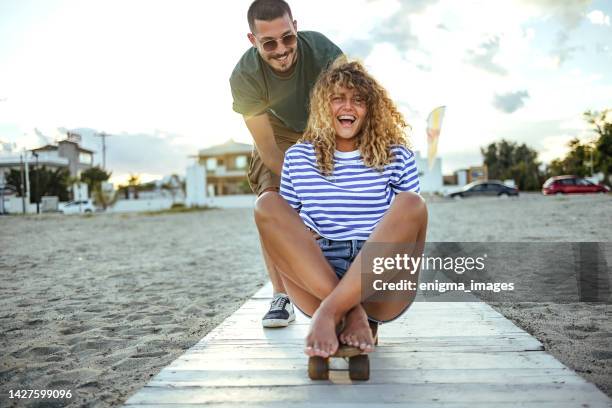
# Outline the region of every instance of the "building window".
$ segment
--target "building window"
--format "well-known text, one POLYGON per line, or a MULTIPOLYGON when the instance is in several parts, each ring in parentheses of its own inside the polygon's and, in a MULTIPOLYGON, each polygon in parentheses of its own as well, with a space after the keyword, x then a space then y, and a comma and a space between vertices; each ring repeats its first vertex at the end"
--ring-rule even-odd
POLYGON ((92 155, 89 153, 84 152, 80 152, 79 155, 79 162, 85 164, 91 164, 92 162, 92 155))
POLYGON ((210 158, 206 159, 206 169, 212 171, 216 169, 217 165, 217 159, 215 158, 210 158))
POLYGON ((247 166, 247 156, 241 155, 242 156, 237 156, 235 159, 235 164, 237 169, 245 169, 247 166))

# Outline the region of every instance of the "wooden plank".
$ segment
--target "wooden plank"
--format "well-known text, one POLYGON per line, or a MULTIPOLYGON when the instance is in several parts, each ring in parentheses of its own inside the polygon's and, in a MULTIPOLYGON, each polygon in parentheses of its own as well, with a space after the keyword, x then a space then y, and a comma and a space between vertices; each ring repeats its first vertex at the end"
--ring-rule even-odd
MULTIPOLYGON (((424 324, 408 326, 397 326, 390 328, 381 327, 379 334, 381 340, 397 338, 418 337, 438 337, 454 333, 458 336, 483 336, 518 335, 524 332, 508 321, 498 323, 487 321, 482 324, 470 326, 469 330, 466 330, 465 324, 461 322, 450 322, 443 326, 424 324)), ((223 338, 229 340, 235 340, 239 339, 250 340, 259 340, 273 338, 277 340, 304 339, 308 332, 309 326, 305 325, 292 325, 291 330, 283 329, 279 329, 267 330, 260 327, 240 327, 235 325, 230 327, 218 327, 220 328, 210 335, 210 339, 223 338)))
MULTIPOLYGON (((569 383, 586 383, 584 379, 575 375, 570 369, 564 368, 549 368, 507 369, 503 370, 495 369, 476 369, 472 370, 456 369, 430 369, 412 370, 408 369, 386 370, 372 369, 369 384, 415 384, 438 383, 461 383, 506 384, 511 379, 513 384, 546 384, 569 383)), ((311 380, 305 375, 305 371, 284 369, 274 370, 235 370, 231 371, 223 370, 200 369, 202 370, 163 370, 149 382, 148 386, 169 386, 173 387, 184 386, 216 387, 223 386, 229 387, 256 386, 287 386, 312 384, 311 380)), ((325 383, 333 386, 333 382, 326 382, 325 383)))
MULTIPOLYGON (((380 402, 374 403, 370 402, 366 403, 353 402, 347 403, 331 403, 291 402, 290 408, 403 408, 491 408, 493 405, 489 402, 481 402, 477 401, 471 402, 467 405, 463 402, 449 402, 443 401, 421 402, 412 402, 384 403, 380 402)), ((536 401, 538 402, 495 402, 494 408, 610 408, 609 404, 605 402, 590 402, 586 405, 575 402, 558 401, 550 402, 536 401)), ((238 403, 225 403, 216 405, 225 408, 288 408, 286 402, 281 402, 265 401, 267 402, 257 404, 244 402, 238 403)), ((172 403, 168 404, 163 404, 150 404, 126 405, 131 407, 148 408, 159 408, 163 407, 172 408, 186 408, 211 407, 211 404, 176 404, 172 403)))
MULTIPOLYGON (((481 301, 465 302, 434 302, 416 301, 412 304, 411 309, 425 312, 434 311, 453 311, 476 310, 493 310, 485 303, 481 301)), ((251 298, 245 302, 245 303, 236 313, 242 313, 254 310, 258 310, 261 311, 261 308, 269 305, 271 298, 251 298)))
POLYGON ((358 399, 360 403, 449 402, 471 403, 475 401, 496 404, 500 402, 540 402, 545 401, 572 402, 576 405, 609 402, 603 394, 594 392, 595 386, 589 383, 553 384, 493 384, 471 383, 449 384, 443 383, 413 384, 408 387, 404 384, 371 384, 364 382, 343 386, 329 386, 325 384, 315 384, 291 386, 222 387, 146 387, 130 399, 129 404, 148 404, 181 403, 185 404, 266 403, 270 401, 287 403, 304 402, 324 404, 339 401, 349 402, 358 399))
MULTIPOLYGON (((456 337, 395 339, 383 339, 376 348, 376 355, 383 353, 429 352, 433 351, 440 352, 484 352, 497 351, 501 352, 522 351, 539 351, 543 350, 542 344, 530 336, 525 335, 512 337, 504 336, 492 336, 480 337, 476 336, 456 337)), ((208 352, 220 353, 233 352, 246 357, 254 354, 269 355, 269 353, 284 354, 291 353, 301 356, 304 343, 303 338, 292 342, 275 342, 269 341, 253 342, 249 340, 236 341, 212 340, 206 343, 196 345, 189 350, 185 354, 208 352)))
MULTIPOLYGON (((307 359, 302 350, 310 319, 298 312, 296 322, 285 329, 262 329, 260 318, 270 303, 271 293, 269 285, 261 289, 240 309, 152 379, 150 383, 127 401, 127 406, 176 407, 182 406, 263 407, 421 407, 572 407, 612 407, 612 401, 594 386, 577 375, 544 351, 540 342, 513 324, 487 305, 479 302, 441 303, 415 302, 406 314, 392 324, 380 326, 381 342, 371 359, 371 379, 367 382, 352 382, 345 371, 332 371, 329 381, 312 382, 306 375, 307 359)), ((347 364, 340 360, 333 360, 339 364, 347 364)))
MULTIPOLYGON (((371 369, 385 369, 389 370, 398 369, 451 369, 459 367, 466 370, 483 369, 540 368, 564 368, 562 364, 547 352, 527 352, 507 353, 503 352, 479 353, 464 353, 415 352, 417 353, 387 354, 374 355, 370 360, 371 369)), ((233 353, 219 354, 213 353, 182 355, 166 368, 173 370, 195 370, 203 368, 210 370, 271 370, 288 368, 306 371, 307 363, 307 356, 299 356, 289 355, 277 358, 260 357, 250 358, 244 358, 233 353)))

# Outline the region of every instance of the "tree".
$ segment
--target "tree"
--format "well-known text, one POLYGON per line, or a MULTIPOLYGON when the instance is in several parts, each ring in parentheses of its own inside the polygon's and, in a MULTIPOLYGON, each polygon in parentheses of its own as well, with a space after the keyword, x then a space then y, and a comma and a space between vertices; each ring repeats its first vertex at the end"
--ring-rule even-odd
POLYGON ((610 175, 612 174, 612 109, 605 109, 601 112, 593 111, 588 111, 584 113, 585 120, 593 126, 598 138, 595 142, 593 148, 593 165, 597 171, 601 171, 604 175, 604 183, 611 185, 610 175))
POLYGON ((607 109, 600 112, 596 112, 588 111, 584 113, 584 117, 587 122, 593 126, 593 130, 597 135, 596 140, 582 143, 577 137, 573 139, 568 143, 569 151, 563 158, 556 159, 551 162, 548 168, 548 175, 552 176, 569 174, 583 177, 596 172, 602 172, 604 175, 604 182, 609 185, 611 184, 610 175, 612 171, 612 109, 607 109))
POLYGON ((101 185, 98 185, 94 191, 93 194, 94 201, 96 205, 100 206, 105 210, 110 206, 114 205, 118 199, 120 193, 119 189, 118 191, 107 190, 103 189, 101 185))
POLYGON ((133 193, 134 199, 138 199, 139 197, 139 191, 140 179, 139 175, 135 174, 130 174, 128 181, 128 187, 133 193))
POLYGON ((539 169, 541 163, 537 161, 537 157, 538 153, 524 144, 519 145, 514 142, 510 142, 503 139, 501 141, 490 144, 485 148, 481 148, 484 164, 487 166, 489 178, 503 180, 512 178, 520 189, 525 191, 541 189, 542 175, 539 169))
POLYGON ((172 174, 169 180, 161 185, 162 190, 167 190, 170 194, 172 198, 172 202, 175 203, 175 198, 178 193, 182 188, 182 184, 180 178, 177 174, 172 174))
POLYGON ((590 163, 591 152, 593 148, 590 144, 581 143, 577 137, 568 142, 569 151, 563 159, 556 159, 551 162, 547 170, 548 176, 567 175, 574 175, 583 177, 591 174, 590 163))
POLYGON ((92 195, 97 191, 101 189, 101 184, 109 179, 112 173, 108 173, 102 169, 98 166, 89 168, 81 173, 80 180, 88 185, 88 188, 92 195))
MULTIPOLYGON (((40 168, 35 168, 29 171, 30 187, 30 199, 31 203, 36 203, 37 194, 41 196, 57 196, 61 202, 69 200, 69 188, 68 181, 70 176, 67 168, 47 169, 45 165, 40 168), (38 181, 41 185, 36 185, 38 181)), ((21 188, 21 174, 19 170, 11 169, 7 178, 7 183, 15 186, 19 195, 23 195, 21 188)))

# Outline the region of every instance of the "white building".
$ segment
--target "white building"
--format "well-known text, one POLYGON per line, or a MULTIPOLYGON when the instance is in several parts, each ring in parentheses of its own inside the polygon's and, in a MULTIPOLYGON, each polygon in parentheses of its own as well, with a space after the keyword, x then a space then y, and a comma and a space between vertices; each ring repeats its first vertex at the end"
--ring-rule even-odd
POLYGON ((442 192, 443 190, 443 180, 441 158, 436 156, 432 167, 430 170, 429 167, 427 157, 421 157, 420 152, 415 150, 415 157, 417 168, 419 172, 419 179, 421 188, 421 192, 429 193, 442 192))

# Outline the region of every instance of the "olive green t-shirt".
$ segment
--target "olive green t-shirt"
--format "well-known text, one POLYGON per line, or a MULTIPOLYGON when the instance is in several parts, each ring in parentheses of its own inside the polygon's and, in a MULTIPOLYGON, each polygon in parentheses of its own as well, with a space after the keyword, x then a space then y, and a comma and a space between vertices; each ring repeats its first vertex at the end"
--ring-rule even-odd
POLYGON ((320 73, 338 57, 343 53, 336 45, 320 33, 311 31, 300 31, 298 35, 298 55, 296 65, 290 77, 281 77, 276 74, 261 57, 256 48, 252 47, 243 55, 235 67, 230 78, 230 82, 233 99, 233 110, 245 116, 253 116, 268 112, 273 114, 289 128, 297 132, 304 132, 308 117, 310 93, 320 73))

